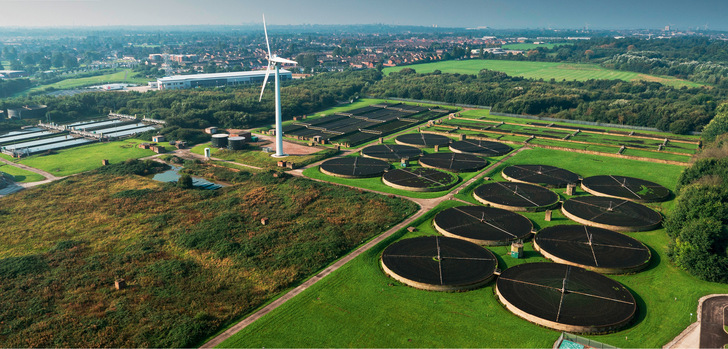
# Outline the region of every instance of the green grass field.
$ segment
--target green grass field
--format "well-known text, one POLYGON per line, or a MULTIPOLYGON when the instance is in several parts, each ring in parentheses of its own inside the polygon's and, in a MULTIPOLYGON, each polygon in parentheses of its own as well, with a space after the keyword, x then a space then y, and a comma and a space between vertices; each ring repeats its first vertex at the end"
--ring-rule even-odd
MULTIPOLYGON (((510 313, 499 302, 494 294, 493 284, 473 291, 454 293, 420 291, 403 285, 384 275, 379 265, 379 255, 386 246, 401 238, 435 234, 430 222, 433 213, 416 222, 419 231, 411 233, 403 230, 351 262, 223 343, 222 347, 550 347, 561 333, 529 323, 510 313)), ((620 347, 656 347, 664 345, 681 332, 690 322, 689 314, 695 311, 698 299, 703 295, 724 292, 725 285, 701 281, 677 269, 668 262, 665 252, 669 241, 663 229, 629 234, 650 246, 653 257, 647 269, 632 275, 610 276, 628 287, 635 295, 639 310, 635 320, 624 330, 611 334, 588 336, 596 340, 620 347)), ((636 176, 673 188, 683 167, 541 149, 525 150, 509 159, 508 164, 543 164, 560 166, 584 176, 609 173, 636 176)), ((525 247, 525 258, 518 260, 508 257, 508 247, 489 248, 499 257, 499 268, 503 269, 518 263, 544 261, 528 241, 525 247)), ((526 213, 538 229, 551 225, 572 223, 555 210, 552 222, 544 222, 542 213, 526 213)), ((673 205, 672 201, 652 206, 658 210, 667 212, 673 205)), ((468 191, 461 191, 456 197, 474 202, 468 191)), ((449 200, 434 211, 461 204, 449 200)), ((492 172, 493 179, 500 179, 501 166, 492 172)))
POLYGON ((37 91, 41 91, 51 87, 57 90, 70 89, 94 85, 112 83, 123 83, 146 84, 149 79, 136 77, 134 72, 130 69, 126 69, 118 72, 103 75, 80 78, 70 78, 50 84, 42 85, 34 87, 26 91, 22 92, 23 94, 37 91))
POLYGON ((502 46, 503 49, 514 50, 528 50, 535 49, 541 47, 549 49, 557 46, 574 45, 571 43, 546 43, 542 44, 524 43, 515 43, 513 44, 507 44, 502 46))
MULTIPOLYGON (((191 148, 191 152, 204 156, 204 148, 210 148, 212 157, 267 169, 272 169, 277 168, 277 163, 280 159, 272 157, 270 153, 266 153, 257 147, 250 149, 246 149, 235 151, 230 151, 225 149, 221 150, 210 146, 210 143, 204 143, 191 148)), ((327 148, 308 155, 293 156, 289 156, 282 160, 293 162, 298 168, 327 158, 336 154, 335 149, 327 148)))
POLYGON ((138 144, 146 141, 136 139, 127 139, 127 140, 104 143, 98 143, 82 146, 58 150, 55 154, 47 155, 34 155, 26 158, 16 159, 12 160, 25 165, 46 171, 57 176, 66 176, 91 170, 102 166, 101 161, 107 158, 112 164, 135 158, 139 158, 154 155, 154 151, 138 148, 138 144))
POLYGON ((631 81, 643 80, 654 81, 677 87, 687 86, 696 87, 703 85, 692 82, 671 77, 661 77, 639 73, 606 69, 596 64, 517 61, 499 60, 464 60, 462 61, 444 61, 386 68, 382 71, 387 74, 406 68, 413 68, 419 73, 428 73, 438 70, 444 73, 478 74, 480 70, 485 69, 500 71, 512 76, 521 76, 526 78, 547 80, 554 79, 558 81, 567 80, 585 81, 591 79, 601 79, 631 81))
POLYGON ((24 183, 40 181, 45 178, 41 175, 37 174, 33 172, 2 163, 0 163, 0 172, 8 174, 12 176, 14 181, 24 183))

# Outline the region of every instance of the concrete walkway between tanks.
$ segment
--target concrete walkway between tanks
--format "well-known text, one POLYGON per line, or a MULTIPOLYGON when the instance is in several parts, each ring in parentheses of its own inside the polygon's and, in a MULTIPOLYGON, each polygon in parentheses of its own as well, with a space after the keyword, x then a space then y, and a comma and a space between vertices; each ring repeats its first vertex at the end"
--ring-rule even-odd
MULTIPOLYGON (((500 160, 483 169, 480 174, 460 184, 448 194, 438 198, 426 199, 413 198, 397 195, 395 196, 414 201, 421 207, 417 212, 406 219, 334 263, 322 271, 292 290, 283 295, 271 303, 260 309, 206 343, 201 346, 201 348, 213 348, 246 327, 304 291, 314 284, 379 243, 401 229, 406 227, 411 223, 442 202, 454 199, 454 193, 458 193, 461 189, 465 188, 494 169, 509 158, 526 149, 530 149, 527 147, 523 147, 512 152, 500 160)), ((302 173, 304 168, 286 172, 292 175, 305 178, 302 173)), ((351 186, 346 186, 353 188, 386 195, 394 195, 389 193, 369 190, 351 186)), ((321 182, 327 182, 323 180, 315 180, 321 182)), ((331 183, 335 185, 342 185, 337 183, 331 183)))

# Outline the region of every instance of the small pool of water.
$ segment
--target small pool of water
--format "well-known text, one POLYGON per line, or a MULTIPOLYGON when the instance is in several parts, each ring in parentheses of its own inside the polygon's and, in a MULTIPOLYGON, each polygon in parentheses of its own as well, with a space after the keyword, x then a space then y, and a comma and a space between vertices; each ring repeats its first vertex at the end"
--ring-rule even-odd
MULTIPOLYGON (((170 170, 154 175, 152 179, 163 182, 170 182, 177 183, 181 176, 179 172, 183 167, 173 166, 170 170)), ((196 177, 192 177, 193 182, 192 183, 195 188, 209 190, 214 190, 223 187, 221 184, 213 183, 202 178, 196 177)))

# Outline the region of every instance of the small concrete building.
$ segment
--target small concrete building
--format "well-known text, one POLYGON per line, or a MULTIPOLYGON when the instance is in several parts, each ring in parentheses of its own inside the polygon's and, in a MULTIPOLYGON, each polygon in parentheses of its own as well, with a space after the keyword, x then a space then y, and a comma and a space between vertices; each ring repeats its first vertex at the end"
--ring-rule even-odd
POLYGON ((160 143, 165 141, 165 137, 162 135, 157 135, 152 137, 152 141, 156 143, 160 143))
POLYGON ((217 133, 218 129, 218 128, 213 126, 211 127, 205 128, 205 133, 209 134, 213 134, 217 133))

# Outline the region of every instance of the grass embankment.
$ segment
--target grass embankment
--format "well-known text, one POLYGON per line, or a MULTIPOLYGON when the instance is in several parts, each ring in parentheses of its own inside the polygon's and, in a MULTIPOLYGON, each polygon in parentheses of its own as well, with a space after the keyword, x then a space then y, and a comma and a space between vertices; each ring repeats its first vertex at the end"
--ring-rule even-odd
MULTIPOLYGON (((246 328, 221 345, 227 347, 512 347, 550 347, 561 333, 529 323, 512 314, 501 305, 494 294, 493 283, 481 289, 457 293, 431 292, 413 289, 387 277, 379 267, 379 255, 386 246, 401 238, 435 234, 431 224, 432 214, 460 202, 448 201, 417 222, 418 231, 410 233, 403 229, 390 239, 376 246, 298 296, 246 328)), ((724 292, 725 285, 701 281, 672 266, 665 255, 669 240, 662 228, 653 231, 628 234, 650 246, 653 258, 647 269, 632 275, 609 276, 629 287, 638 302, 637 318, 625 329, 616 333, 588 337, 619 347, 660 347, 682 331, 690 322, 689 314, 695 311, 699 297, 707 294, 724 292)), ((585 177, 598 174, 618 174, 638 177, 659 183, 673 189, 682 167, 541 149, 525 150, 507 160, 507 164, 537 164, 554 165, 571 170, 585 177)), ((503 269, 520 263, 545 261, 533 248, 531 242, 526 242, 524 259, 515 260, 508 256, 509 247, 489 247, 499 258, 499 268, 503 269)), ((552 222, 545 222, 543 213, 526 213, 537 229, 558 224, 575 224, 554 210, 552 222)), ((670 201, 651 206, 666 213, 674 204, 670 201)), ((471 188, 455 196, 472 203, 471 188)), ((500 179, 501 166, 490 174, 495 179, 500 179)))
MULTIPOLYGON (((14 159, 10 158, 12 161, 43 170, 57 176, 66 176, 92 170, 102 166, 102 159, 108 159, 112 164, 122 162, 126 160, 140 158, 150 156, 156 154, 152 151, 139 148, 137 145, 146 141, 135 139, 125 139, 127 140, 117 141, 106 143, 95 143, 87 145, 58 150, 51 154, 47 155, 40 154, 31 156, 26 158, 14 159)), ((168 150, 174 148, 167 145, 168 150)))
POLYGON ((2 175, 1 173, 5 173, 11 176, 14 182, 26 183, 31 182, 35 182, 43 180, 44 178, 43 176, 30 171, 29 171, 9 165, 2 163, 0 163, 0 175, 2 175))
POLYGON ((689 81, 666 76, 657 76, 632 72, 615 70, 603 68, 596 64, 586 63, 568 63, 500 60, 488 60, 472 59, 459 61, 445 61, 384 68, 383 73, 388 74, 406 68, 414 69, 419 73, 430 73, 438 69, 444 73, 477 74, 483 69, 498 71, 514 76, 520 76, 531 79, 542 79, 547 80, 554 79, 558 81, 565 80, 571 80, 584 81, 592 79, 599 79, 633 81, 643 80, 657 82, 676 87, 699 87, 704 85, 689 81))
POLYGON ((135 76, 138 74, 129 69, 107 74, 95 76, 79 78, 69 78, 54 83, 37 86, 23 92, 23 94, 50 89, 57 90, 69 89, 112 83, 121 83, 146 84, 150 79, 135 76))
POLYGON ((86 173, 0 199, 0 292, 4 296, 0 311, 0 343, 9 347, 193 347, 209 336, 300 282, 417 209, 412 202, 296 178, 275 178, 269 172, 253 175, 243 173, 231 174, 237 184, 216 191, 186 190, 138 176, 114 174, 113 169, 125 167, 104 167, 105 174, 86 173), (125 278, 128 287, 123 290, 114 290, 115 278, 125 278), (261 224, 261 218, 270 218, 267 225, 261 224))
MULTIPOLYGON (((267 169, 272 169, 277 168, 277 163, 281 160, 294 163, 296 167, 301 167, 328 158, 338 153, 334 148, 327 148, 308 155, 291 155, 284 158, 278 158, 272 157, 270 153, 263 152, 260 147, 252 146, 242 150, 231 150, 214 148, 208 143, 195 146, 190 151, 194 153, 204 155, 204 148, 211 148, 211 156, 217 158, 224 160, 267 169)), ((223 161, 216 161, 214 163, 226 166, 235 164, 227 164, 223 161)))

